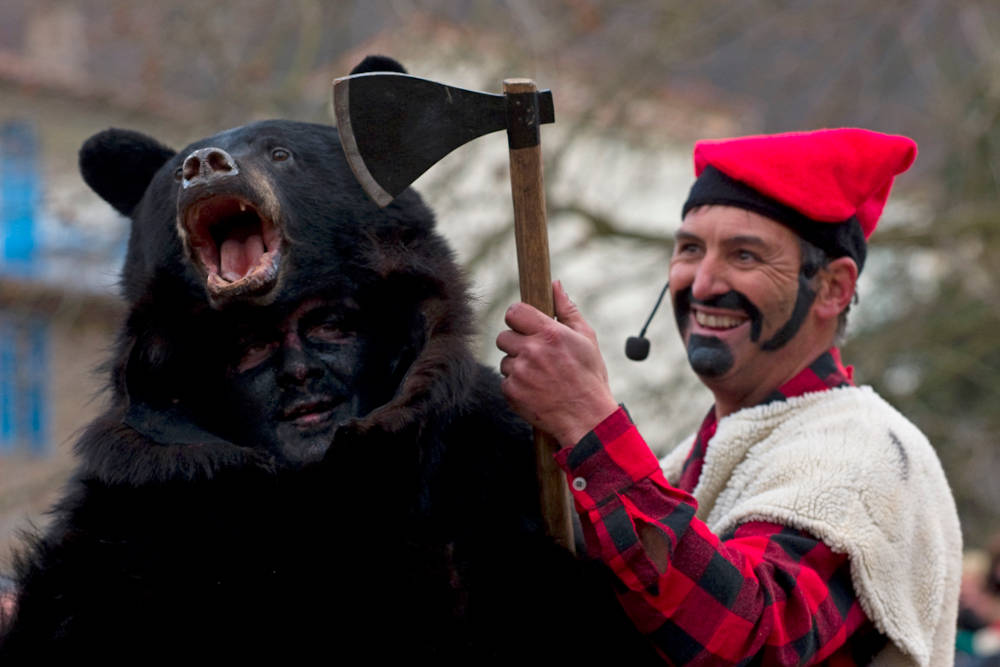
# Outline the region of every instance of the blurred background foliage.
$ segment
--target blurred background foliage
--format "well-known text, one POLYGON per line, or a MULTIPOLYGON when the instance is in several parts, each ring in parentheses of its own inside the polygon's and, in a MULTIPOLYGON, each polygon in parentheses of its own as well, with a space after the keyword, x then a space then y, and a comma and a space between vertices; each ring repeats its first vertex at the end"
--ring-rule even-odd
MULTIPOLYGON (((656 324, 654 355, 641 367, 622 361, 621 340, 640 326, 664 279, 679 208, 692 179, 688 155, 694 138, 839 126, 857 126, 913 136, 921 147, 917 164, 898 181, 885 221, 875 235, 844 355, 861 381, 873 385, 925 431, 941 455, 954 488, 969 544, 980 544, 998 529, 1000 409, 1000 294, 997 289, 1000 241, 1000 5, 993 0, 837 0, 821 3, 798 0, 629 0, 400 0, 384 1, 252 0, 205 2, 6 0, 0 6, 0 118, 31 118, 43 141, 44 208, 60 217, 68 230, 114 224, 116 215, 82 187, 75 173, 75 150, 89 134, 111 125, 140 129, 177 147, 224 128, 271 116, 330 123, 330 82, 372 51, 394 56, 419 75, 496 93, 505 76, 530 76, 555 93, 557 124, 543 131, 554 268, 600 333, 619 398, 628 402, 649 440, 666 445, 697 424, 712 401, 687 370, 668 314, 656 324)), ((504 308, 516 297, 504 141, 460 149, 418 183, 473 278, 482 320, 482 354, 488 361, 504 308)), ((0 458, 0 497, 10 489, 17 467, 0 458)), ((81 399, 77 427, 92 406, 81 399)), ((48 473, 39 485, 56 486, 48 473)))

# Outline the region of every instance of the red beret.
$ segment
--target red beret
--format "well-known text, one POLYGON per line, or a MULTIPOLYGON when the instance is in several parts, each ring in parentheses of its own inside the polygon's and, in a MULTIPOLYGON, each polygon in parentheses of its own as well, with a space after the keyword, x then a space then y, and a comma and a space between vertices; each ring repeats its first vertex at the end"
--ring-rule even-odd
POLYGON ((716 140, 699 141, 694 148, 695 175, 699 178, 708 166, 814 221, 826 223, 844 223, 856 217, 866 240, 874 230, 889 194, 895 176, 909 168, 917 154, 916 142, 906 137, 853 128, 842 128, 716 140))

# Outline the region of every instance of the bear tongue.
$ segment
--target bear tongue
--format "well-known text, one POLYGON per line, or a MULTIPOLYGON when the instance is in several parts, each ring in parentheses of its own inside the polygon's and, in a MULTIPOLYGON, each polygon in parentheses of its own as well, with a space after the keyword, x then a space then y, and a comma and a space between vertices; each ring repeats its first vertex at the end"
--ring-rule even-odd
POLYGON ((229 237, 220 246, 221 274, 225 279, 231 282, 239 281, 247 275, 257 264, 266 250, 261 235, 253 234, 242 238, 229 237))

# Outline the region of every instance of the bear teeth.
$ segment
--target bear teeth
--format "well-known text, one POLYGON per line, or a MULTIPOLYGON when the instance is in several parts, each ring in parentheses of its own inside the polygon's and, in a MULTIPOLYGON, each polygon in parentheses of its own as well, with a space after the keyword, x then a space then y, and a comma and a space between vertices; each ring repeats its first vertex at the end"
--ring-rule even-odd
POLYGON ((228 297, 262 293, 273 287, 278 275, 282 235, 277 225, 259 212, 254 204, 238 196, 220 194, 204 199, 190 207, 183 219, 183 226, 190 254, 200 266, 205 277, 205 285, 211 295, 228 297))

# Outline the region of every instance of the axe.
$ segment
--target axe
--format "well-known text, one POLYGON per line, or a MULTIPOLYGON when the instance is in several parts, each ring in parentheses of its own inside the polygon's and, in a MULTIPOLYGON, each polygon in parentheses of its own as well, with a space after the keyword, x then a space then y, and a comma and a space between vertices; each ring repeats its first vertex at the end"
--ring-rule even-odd
MULTIPOLYGON (((333 86, 334 108, 341 140, 348 162, 362 187, 381 208, 387 205, 423 173, 452 150, 484 134, 506 129, 508 138, 518 268, 521 299, 550 317, 554 316, 540 150, 540 124, 555 122, 551 91, 539 91, 531 79, 504 79, 502 95, 468 90, 397 72, 369 72, 336 79, 333 86)), ((574 548, 568 490, 562 473, 552 458, 557 448, 550 436, 536 429, 534 435, 543 515, 549 535, 568 549, 574 548)))

